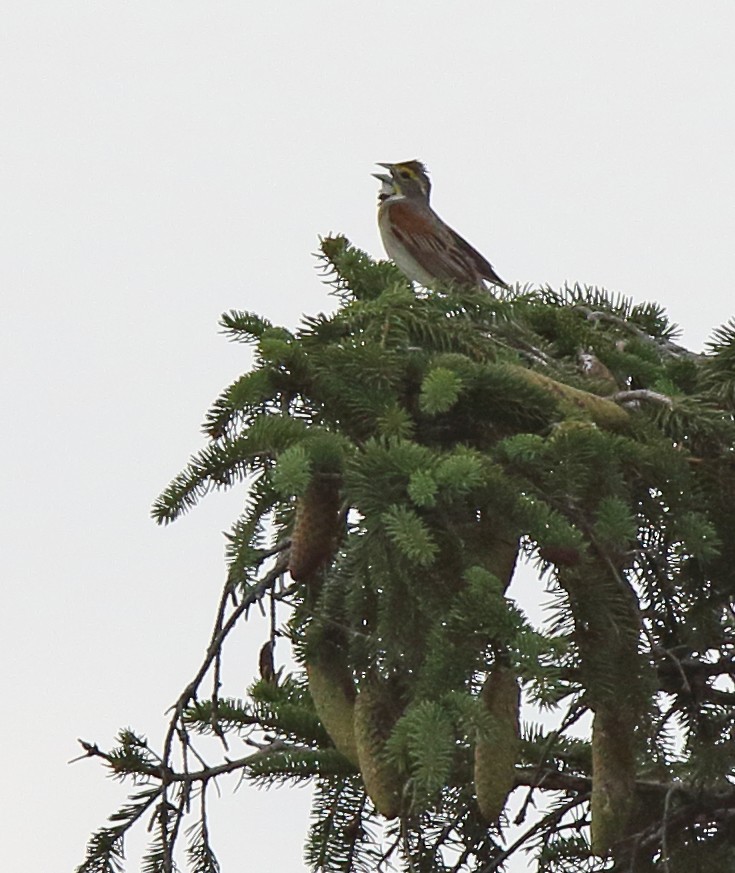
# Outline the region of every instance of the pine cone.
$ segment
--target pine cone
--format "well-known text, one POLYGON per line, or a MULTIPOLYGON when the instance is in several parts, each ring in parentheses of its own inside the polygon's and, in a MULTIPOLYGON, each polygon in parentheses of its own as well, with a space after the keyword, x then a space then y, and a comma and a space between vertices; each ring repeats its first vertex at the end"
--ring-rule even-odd
POLYGON ((516 673, 510 668, 496 663, 486 680, 480 695, 489 715, 489 729, 487 735, 477 738, 475 749, 474 780, 479 809, 484 819, 493 825, 502 813, 509 794, 515 786, 515 768, 520 744, 519 729, 520 689, 516 673))
POLYGON ((580 553, 576 548, 563 546, 547 545, 539 546, 538 553, 541 558, 560 567, 572 567, 578 565, 582 559, 580 553))
POLYGON ((311 482, 297 504, 296 515, 292 534, 288 568, 293 580, 298 582, 303 581, 313 574, 331 558, 336 547, 338 530, 339 500, 338 478, 331 476, 316 476, 311 482))
POLYGON ((398 717, 398 706, 389 698, 390 688, 383 683, 362 686, 358 694, 354 710, 354 732, 362 778, 368 795, 378 812, 389 820, 399 816, 403 781, 395 766, 385 758, 385 743, 398 717))
POLYGON ((322 655, 307 661, 305 665, 308 678, 309 690, 318 716, 336 748, 358 768, 359 762, 354 728, 355 688, 347 665, 334 646, 328 646, 322 655))
POLYGON ((274 658, 274 645, 273 640, 268 640, 261 648, 259 654, 259 668, 261 680, 269 683, 278 684, 278 676, 275 669, 274 658))
POLYGON ((629 835, 629 823, 635 797, 634 721, 622 714, 606 707, 598 709, 594 717, 592 739, 591 845, 594 854, 605 856, 615 844, 629 835))

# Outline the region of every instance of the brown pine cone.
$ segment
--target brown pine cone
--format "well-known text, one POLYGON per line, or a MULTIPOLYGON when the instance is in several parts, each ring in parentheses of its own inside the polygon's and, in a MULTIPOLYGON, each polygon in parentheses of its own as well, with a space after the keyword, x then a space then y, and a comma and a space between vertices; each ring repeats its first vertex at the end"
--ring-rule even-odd
POLYGON ((299 582, 306 579, 329 561, 335 550, 337 542, 340 501, 339 496, 338 477, 331 475, 315 475, 304 493, 298 500, 294 525, 291 540, 288 569, 293 580, 299 582))

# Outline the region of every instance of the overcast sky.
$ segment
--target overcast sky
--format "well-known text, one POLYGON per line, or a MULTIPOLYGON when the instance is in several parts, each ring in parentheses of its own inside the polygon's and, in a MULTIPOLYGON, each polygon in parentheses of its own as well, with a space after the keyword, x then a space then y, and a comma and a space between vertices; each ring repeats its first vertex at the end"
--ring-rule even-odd
MULTIPOLYGON (((76 736, 108 746, 119 728, 130 725, 159 743, 167 709, 190 678, 205 649, 224 572, 223 535, 242 504, 243 492, 211 496, 193 513, 163 530, 148 518, 151 501, 203 442, 199 426, 214 396, 248 366, 247 350, 218 336, 217 317, 230 308, 253 309, 286 326, 334 304, 313 268, 318 235, 338 230, 375 255, 382 256, 375 220, 374 162, 421 158, 432 171, 434 205, 443 217, 482 251, 509 283, 590 283, 664 305, 695 349, 731 314, 735 201, 735 6, 731 3, 561 0, 454 2, 302 2, 5 0, 0 41, 0 249, 3 482, 1 634, 4 703, 0 731, 4 791, 0 797, 5 869, 64 873, 82 861, 87 837, 125 797, 94 761, 66 764, 78 751, 76 736)), ((300 871, 309 792, 232 792, 234 779, 211 801, 214 835, 225 873, 246 868, 300 871)), ((226 692, 243 694, 265 632, 256 627, 231 647, 226 692)), ((532 582, 520 592, 527 603, 544 598, 532 582)), ((140 842, 132 841, 130 870, 136 870, 140 842)))

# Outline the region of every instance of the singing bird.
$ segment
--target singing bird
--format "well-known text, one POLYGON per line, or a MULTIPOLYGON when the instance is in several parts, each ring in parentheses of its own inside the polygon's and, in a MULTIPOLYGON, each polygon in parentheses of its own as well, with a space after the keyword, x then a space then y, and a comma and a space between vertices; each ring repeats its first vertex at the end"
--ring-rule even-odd
POLYGON ((438 283, 452 283, 487 290, 487 283, 505 288, 509 288, 485 258, 443 221, 430 206, 431 184, 424 164, 417 160, 398 163, 377 163, 390 172, 372 174, 382 183, 379 195, 378 222, 383 244, 388 255, 409 279, 431 289, 438 283))

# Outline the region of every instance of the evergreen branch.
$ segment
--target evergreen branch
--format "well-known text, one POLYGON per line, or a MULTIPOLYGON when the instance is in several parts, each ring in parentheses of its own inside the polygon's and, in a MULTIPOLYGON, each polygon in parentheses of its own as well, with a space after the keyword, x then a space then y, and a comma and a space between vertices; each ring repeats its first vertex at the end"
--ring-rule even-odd
MULTIPOLYGON (((272 760, 284 761, 283 755, 297 755, 303 752, 313 756, 314 750, 304 746, 288 744, 279 739, 265 744, 257 744, 252 741, 248 744, 257 746, 257 751, 247 756, 227 760, 220 764, 205 767, 195 770, 176 771, 168 767, 149 766, 141 770, 139 774, 149 779, 159 781, 160 785, 148 792, 142 793, 134 797, 147 797, 150 793, 153 799, 146 804, 146 808, 161 794, 165 786, 179 784, 188 788, 199 783, 204 785, 220 776, 256 767, 258 773, 262 773, 264 760, 272 756, 272 760)), ((102 750, 96 745, 79 739, 80 744, 85 751, 85 757, 95 757, 103 760, 112 766, 114 759, 111 754, 102 750)), ((137 819, 146 810, 142 809, 135 817, 137 819)), ((340 755, 340 767, 344 768, 342 764, 343 759, 340 755)), ((116 817, 122 817, 119 812, 116 817)))
POLYGON ((351 245, 348 239, 342 235, 320 238, 321 253, 317 255, 320 261, 320 268, 328 283, 332 285, 336 294, 346 300, 353 298, 360 299, 373 299, 392 285, 408 287, 406 279, 397 267, 390 261, 376 262, 364 252, 351 245))
POLYGON ((577 283, 570 287, 567 283, 558 291, 553 289, 548 285, 532 293, 532 300, 538 299, 544 307, 549 305, 572 308, 579 305, 598 310, 606 310, 624 319, 629 318, 633 311, 633 301, 630 297, 617 292, 611 294, 606 289, 595 286, 582 286, 577 283))
MULTIPOLYGON (((672 662, 666 661, 661 663, 658 667, 659 676, 668 680, 674 671, 679 676, 683 672, 687 680, 687 686, 691 681, 690 676, 705 677, 724 675, 735 676, 735 660, 728 658, 721 658, 714 662, 706 661, 692 657, 688 658, 676 658, 674 669, 666 665, 672 662)), ((666 654, 667 659, 671 653, 667 650, 659 650, 666 654)), ((668 690, 665 686, 661 690, 668 690)))
MULTIPOLYGON (((122 861, 124 857, 124 839, 127 832, 152 806, 161 795, 163 789, 163 785, 131 795, 129 804, 110 816, 110 821, 114 823, 112 827, 99 829, 88 841, 86 860, 76 868, 76 873, 119 873, 122 869, 122 861)), ((82 743, 88 757, 95 755, 102 757, 111 765, 112 761, 94 746, 82 743)))
POLYGON ((314 712, 311 699, 305 696, 300 699, 290 693, 288 678, 282 685, 262 681, 251 688, 251 696, 255 701, 255 706, 226 698, 198 702, 185 712, 186 723, 194 725, 200 733, 216 732, 214 726, 218 725, 220 730, 237 731, 244 729, 248 732, 256 728, 273 731, 294 741, 298 738, 305 748, 323 748, 332 745, 329 736, 314 712))
POLYGON ((272 322, 255 313, 231 310, 220 317, 220 324, 223 329, 223 333, 233 340, 244 342, 256 342, 268 331, 273 329, 272 322))
POLYGON ((278 388, 276 384, 277 374, 272 368, 261 367, 244 374, 224 391, 215 401, 212 408, 207 414, 202 430, 213 439, 220 439, 228 435, 234 424, 240 422, 247 423, 256 415, 270 410, 277 413, 278 388))
POLYGON ((176 477, 153 504, 152 515, 158 523, 169 523, 191 508, 210 490, 230 487, 234 483, 242 480, 251 472, 259 468, 264 469, 278 454, 304 435, 305 423, 287 416, 263 414, 254 420, 245 434, 209 445, 193 456, 185 470, 176 477))
MULTIPOLYGON (((664 782, 638 778, 635 783, 636 792, 639 797, 662 803, 667 796, 677 795, 693 817, 700 813, 711 815, 719 811, 735 810, 735 784, 724 787, 719 784, 709 787, 694 783, 688 784, 684 781, 664 782)), ((515 782, 517 786, 524 785, 533 786, 549 791, 561 791, 579 796, 590 794, 592 787, 592 779, 548 768, 542 771, 540 777, 535 768, 517 767, 515 773, 515 782)))
POLYGON ((349 865, 357 850, 357 845, 361 835, 361 821, 367 797, 359 780, 352 776, 334 779, 323 779, 318 782, 312 802, 312 822, 305 850, 306 858, 313 870, 352 869, 349 865))
POLYGON ((258 785, 270 786, 276 783, 292 782, 301 783, 316 778, 353 776, 355 772, 355 766, 337 750, 331 748, 315 750, 307 747, 289 745, 278 740, 265 747, 268 751, 266 755, 252 757, 244 767, 248 777, 258 785))
POLYGON ((198 822, 187 831, 191 838, 187 851, 190 864, 191 873, 220 873, 220 865, 210 845, 206 803, 206 783, 202 788, 200 796, 200 817, 198 822))

